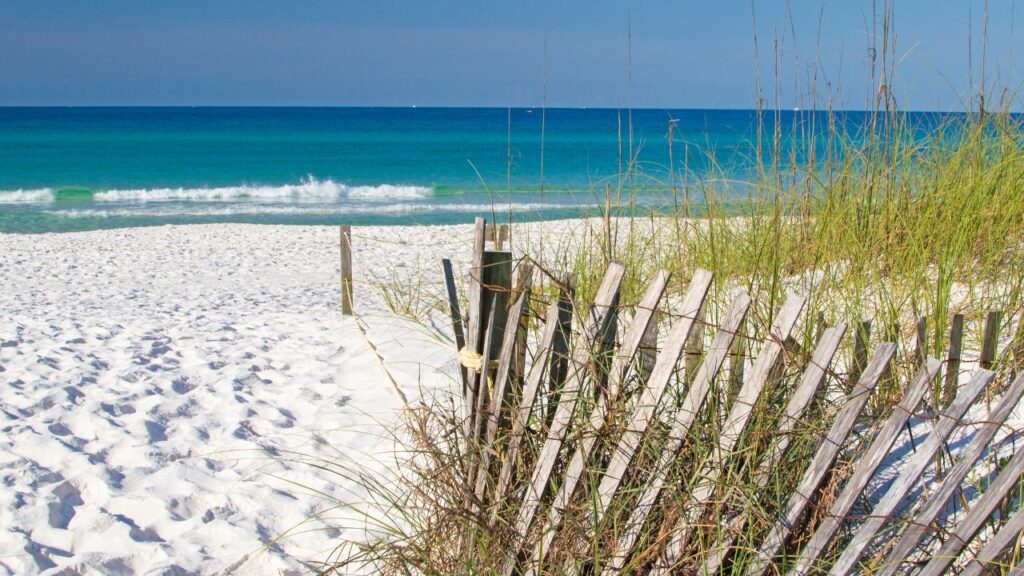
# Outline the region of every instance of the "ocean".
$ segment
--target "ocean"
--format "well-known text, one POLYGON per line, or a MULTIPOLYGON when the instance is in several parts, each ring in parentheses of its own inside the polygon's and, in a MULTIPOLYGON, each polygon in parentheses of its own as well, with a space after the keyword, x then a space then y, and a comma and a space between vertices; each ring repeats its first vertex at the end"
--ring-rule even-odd
MULTIPOLYGON (((475 215, 531 219, 575 216, 599 210, 609 189, 615 197, 630 197, 641 210, 667 208, 675 201, 670 180, 695 182, 713 172, 741 178, 751 162, 757 115, 753 110, 679 110, 416 108, 129 108, 0 108, 0 232, 37 233, 168 224, 231 222, 290 224, 397 224, 470 222, 475 215), (632 157, 634 177, 621 179, 632 157)), ((785 112, 778 117, 787 130, 810 118, 809 113, 785 112)), ((854 128, 866 122, 864 113, 846 113, 842 121, 854 128)), ((775 117, 766 115, 770 135, 775 117)), ((816 113, 819 127, 825 122, 824 114, 816 113)))

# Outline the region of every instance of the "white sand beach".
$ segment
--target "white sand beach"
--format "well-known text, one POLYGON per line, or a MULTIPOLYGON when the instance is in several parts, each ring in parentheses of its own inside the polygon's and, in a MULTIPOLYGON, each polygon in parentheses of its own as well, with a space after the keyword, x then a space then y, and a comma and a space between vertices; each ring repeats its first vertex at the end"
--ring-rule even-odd
MULTIPOLYGON (((470 256, 471 225, 354 228, 355 298, 359 320, 340 316, 338 228, 217 224, 123 229, 46 235, 0 235, 0 527, 0 574, 304 574, 316 570, 343 542, 365 538, 367 525, 356 510, 365 501, 366 489, 342 472, 350 465, 387 474, 396 470, 393 437, 403 405, 384 367, 412 405, 424 394, 455 386, 455 353, 444 311, 431 307, 442 288, 440 258, 449 257, 463 274, 470 256), (403 320, 390 311, 382 293, 364 283, 371 262, 383 278, 408 280, 408 295, 425 290, 433 295, 426 301, 405 301, 427 324, 403 320)), ((533 238, 581 238, 583 220, 525 226, 533 238)), ((905 432, 868 492, 878 494, 899 469, 898 457, 914 444, 905 432)), ((912 428, 918 442, 932 430, 929 418, 914 418, 912 428)), ((967 421, 986 421, 988 403, 978 402, 967 421)), ((967 427, 954 435, 956 446, 966 441, 974 429, 967 427)), ((973 369, 976 350, 965 355, 964 377, 973 369)), ((1020 410, 1007 423, 1019 429, 1020 410)))
MULTIPOLYGON (((338 503, 358 503, 363 495, 355 483, 310 465, 320 460, 385 466, 392 448, 387 433, 402 404, 353 320, 339 314, 338 228, 241 225, 197 225, 111 230, 68 234, 0 235, 0 495, 0 574, 252 574, 307 573, 343 540, 363 534, 338 503)), ((412 402, 421 388, 449 385, 454 355, 450 344, 386 313, 371 291, 357 285, 355 298, 369 337, 412 402)), ((419 227, 415 245, 402 245, 410 237, 406 228, 360 228, 354 251, 356 262, 393 261, 398 268, 419 266, 439 275, 441 256, 468 258, 468 242, 451 245, 452 231, 445 227, 419 227)), ((468 239, 469 227, 460 227, 455 239, 468 239)))

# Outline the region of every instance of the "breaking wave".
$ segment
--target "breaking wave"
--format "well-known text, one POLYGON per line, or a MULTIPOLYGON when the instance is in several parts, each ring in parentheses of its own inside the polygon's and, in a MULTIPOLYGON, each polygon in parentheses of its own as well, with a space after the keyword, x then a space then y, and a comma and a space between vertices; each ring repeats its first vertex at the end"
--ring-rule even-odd
POLYGON ((113 190, 96 192, 92 197, 97 201, 139 201, 196 200, 238 200, 243 199, 268 200, 283 199, 308 200, 346 198, 373 201, 422 199, 430 197, 434 191, 431 187, 404 185, 386 184, 375 186, 350 186, 330 180, 319 180, 310 178, 298 184, 273 186, 244 185, 208 188, 169 188, 113 190))
POLYGON ((50 202, 54 200, 54 191, 48 188, 43 189, 0 191, 0 203, 15 204, 50 202))
POLYGON ((351 186, 328 179, 322 180, 309 178, 296 184, 278 185, 245 185, 218 187, 180 188, 152 188, 95 190, 71 187, 0 191, 0 203, 13 204, 25 204, 59 202, 136 202, 262 200, 322 201, 347 199, 371 202, 398 200, 412 201, 430 198, 434 192, 433 187, 395 184, 385 184, 373 186, 351 186))

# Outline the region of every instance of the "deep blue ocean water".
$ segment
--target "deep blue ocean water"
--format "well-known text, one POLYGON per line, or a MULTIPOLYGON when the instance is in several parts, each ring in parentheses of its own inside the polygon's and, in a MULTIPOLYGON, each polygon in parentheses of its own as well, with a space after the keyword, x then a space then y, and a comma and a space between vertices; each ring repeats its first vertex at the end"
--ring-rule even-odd
MULTIPOLYGON (((739 176, 750 166, 757 116, 752 110, 668 110, 554 109, 410 108, 0 108, 0 232, 62 231, 192 222, 244 222, 298 224, 391 224, 468 222, 475 216, 494 212, 522 219, 576 216, 603 204, 607 187, 618 195, 621 171, 630 159, 630 125, 636 176, 625 187, 640 207, 668 207, 673 201, 669 179, 669 132, 671 127, 675 178, 700 179, 709 173, 708 151, 712 151, 719 170, 739 176)), ((780 117, 788 135, 796 124, 809 122, 809 113, 785 112, 780 117)), ((865 121, 864 113, 847 113, 842 119, 853 134, 865 121)), ((766 117, 770 134, 773 116, 766 117)))

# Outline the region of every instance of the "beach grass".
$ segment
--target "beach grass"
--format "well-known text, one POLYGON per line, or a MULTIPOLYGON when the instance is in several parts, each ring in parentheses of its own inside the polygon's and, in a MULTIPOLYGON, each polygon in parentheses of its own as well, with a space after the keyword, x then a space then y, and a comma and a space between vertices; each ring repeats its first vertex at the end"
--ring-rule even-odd
MULTIPOLYGON (((1024 282, 1024 125, 1008 112, 955 116, 925 132, 894 111, 883 114, 861 134, 828 133, 840 122, 827 122, 821 135, 802 140, 814 148, 823 137, 836 146, 821 157, 804 150, 787 154, 809 160, 785 163, 752 161, 744 182, 721 174, 660 183, 661 193, 671 197, 673 208, 653 210, 627 189, 642 174, 625 174, 605 189, 605 208, 557 234, 540 236, 529 226, 513 221, 513 251, 552 279, 574 276, 578 314, 586 311, 609 261, 623 262, 627 270, 620 306, 628 312, 659 268, 672 272, 671 293, 680 294, 698 267, 715 274, 707 321, 716 325, 736 290, 750 292, 756 303, 744 327, 751 358, 768 335, 774 313, 790 290, 804 294, 808 302, 789 372, 768 385, 767 400, 760 402, 725 474, 725 487, 749 518, 737 536, 730 571, 742 573, 747 550, 756 547, 785 501, 835 405, 822 398, 794 433, 792 446, 765 489, 753 481, 754 465, 771 440, 787 387, 812 346, 821 324, 857 326, 867 318, 876 326, 872 341, 895 340, 900 346, 895 378, 884 380, 868 412, 877 416, 892 407, 915 366, 916 324, 923 317, 928 329, 922 344, 928 354, 943 359, 952 314, 966 316, 969 342, 978 342, 986 312, 1000 309, 1008 319, 1020 317, 1024 282)), ((409 412, 409 430, 415 439, 399 481, 377 495, 391 509, 402 509, 383 536, 361 545, 326 573, 365 563, 386 574, 495 574, 513 542, 511 504, 522 489, 531 456, 529 450, 508 502, 472 502, 465 468, 481 447, 464 439, 459 397, 451 396, 409 412), (494 519, 479 510, 499 510, 494 519)), ((567 562, 585 557, 592 567, 604 564, 633 502, 629 496, 616 501, 598 530, 587 530, 588 505, 609 444, 595 457, 547 557, 542 574, 559 574, 567 562)), ((721 409, 712 402, 670 475, 683 487, 715 441, 721 409)), ((636 554, 624 573, 645 568, 655 557, 672 522, 647 522, 636 554)), ((1021 327, 1013 321, 1004 324, 997 382, 1004 384, 1020 363, 1021 327)), ((624 493, 630 494, 655 464, 664 430, 651 434, 633 463, 624 493)), ((415 295, 417 283, 405 282, 401 298, 390 287, 385 299, 406 317, 442 308, 415 295)), ((701 526, 687 553, 702 559, 725 534, 724 523, 701 526)), ((554 281, 534 287, 534 316, 554 294, 554 281)), ((841 359, 830 377, 839 390, 849 385, 849 362, 841 359)), ((671 497, 655 512, 658 519, 671 520, 681 512, 671 497)), ((938 382, 928 400, 939 408, 949 401, 938 382)), ((610 442, 625 424, 614 420, 602 432, 610 442)), ((849 331, 842 357, 850 358, 853 344, 849 331)), ((824 494, 838 486, 843 474, 836 474, 824 494)), ((777 149, 760 156, 772 158, 788 151, 777 149)), ((590 406, 578 412, 578 429, 590 406)), ((671 318, 671 295, 664 316, 671 318)), ((808 126, 793 126, 806 135, 808 126)))

